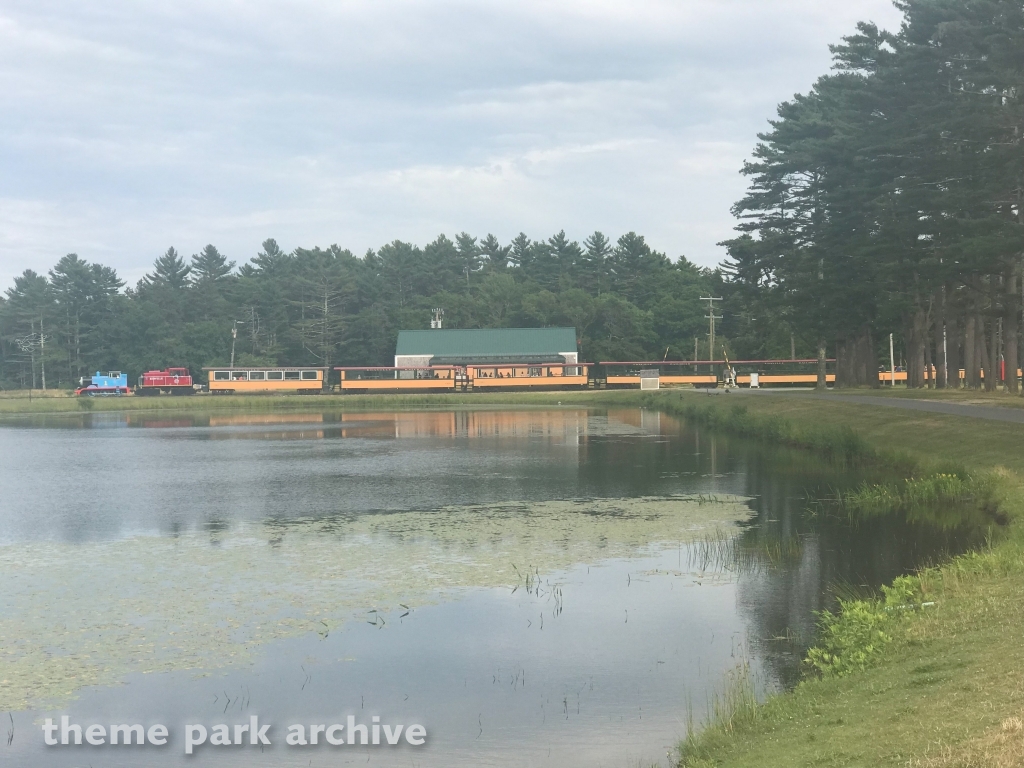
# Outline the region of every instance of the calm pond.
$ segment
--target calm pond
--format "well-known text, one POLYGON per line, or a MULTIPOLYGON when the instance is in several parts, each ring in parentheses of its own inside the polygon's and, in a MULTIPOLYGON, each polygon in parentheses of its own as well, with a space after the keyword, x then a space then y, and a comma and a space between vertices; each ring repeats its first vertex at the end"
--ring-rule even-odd
POLYGON ((839 595, 870 589, 919 564, 974 545, 985 532, 963 524, 895 517, 845 522, 815 502, 864 479, 809 456, 717 436, 651 411, 555 409, 179 416, 96 414, 18 422, 0 428, 0 737, 0 757, 10 766, 270 765, 497 766, 667 766, 669 752, 730 676, 749 674, 763 693, 794 684, 819 611, 839 595), (428 735, 424 746, 285 746, 287 725, 345 723, 350 714, 362 723, 423 724, 428 735), (42 722, 65 715, 78 724, 163 723, 171 732, 167 746, 43 746, 42 722), (270 747, 202 745, 185 758, 184 725, 246 724, 253 715, 269 725, 270 747))

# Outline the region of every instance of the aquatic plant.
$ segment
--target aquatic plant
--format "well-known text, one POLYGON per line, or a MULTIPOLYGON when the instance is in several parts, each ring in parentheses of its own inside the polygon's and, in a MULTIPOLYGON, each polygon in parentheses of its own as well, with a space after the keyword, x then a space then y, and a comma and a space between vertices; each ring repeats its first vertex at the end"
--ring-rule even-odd
POLYGON ((798 559, 803 551, 803 541, 798 537, 782 537, 764 533, 756 529, 750 529, 738 537, 729 532, 717 529, 697 538, 688 546, 687 567, 700 574, 730 572, 740 574, 754 574, 776 569, 798 559))
POLYGON ((0 548, 0 712, 62 702, 84 686, 117 684, 130 674, 190 670, 214 670, 253 662, 264 644, 282 638, 341 631, 351 622, 370 621, 384 631, 405 611, 437 601, 442 594, 473 587, 526 587, 548 599, 555 614, 562 609, 561 587, 540 575, 599 560, 649 553, 652 547, 674 547, 750 519, 745 498, 720 496, 717 503, 699 503, 695 497, 585 499, 464 506, 341 517, 261 522, 104 542, 26 542, 0 548))
MULTIPOLYGON (((743 405, 722 406, 668 399, 649 394, 645 404, 693 423, 744 437, 786 446, 811 450, 817 455, 839 463, 847 464, 878 463, 884 456, 851 428, 845 425, 822 425, 811 428, 798 428, 791 422, 776 415, 764 415, 752 413, 743 405)), ((904 465, 910 460, 905 457, 886 453, 884 459, 891 464, 904 465)))
POLYGON ((852 521, 903 512, 910 521, 926 522, 944 529, 959 527, 971 522, 1006 522, 1000 510, 995 484, 992 477, 975 475, 962 471, 950 471, 918 476, 887 483, 864 483, 849 492, 836 491, 833 498, 823 500, 826 514, 838 514, 852 521))

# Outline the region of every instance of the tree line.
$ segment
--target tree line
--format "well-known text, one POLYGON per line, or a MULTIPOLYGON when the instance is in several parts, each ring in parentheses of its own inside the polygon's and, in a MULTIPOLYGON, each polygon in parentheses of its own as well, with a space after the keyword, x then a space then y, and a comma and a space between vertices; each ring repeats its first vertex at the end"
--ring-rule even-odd
POLYGON ((732 338, 751 349, 767 350, 779 345, 778 333, 796 327, 813 336, 820 356, 835 353, 838 385, 877 385, 878 363, 888 364, 890 331, 905 354, 910 386, 958 386, 957 369, 965 369, 967 387, 995 388, 1004 362, 1008 389, 1016 392, 1019 360, 1024 214, 1024 5, 1018 0, 898 0, 904 19, 900 31, 887 33, 866 22, 832 49, 835 67, 809 91, 782 105, 743 171, 750 179, 749 192, 735 205, 739 234, 724 244, 730 256, 724 268, 735 311, 732 338))
POLYGON ((391 365, 399 329, 429 328, 432 307, 442 307, 447 328, 574 326, 585 360, 691 358, 695 350, 707 358, 707 324, 698 297, 721 290, 721 274, 653 250, 642 236, 630 232, 613 241, 598 231, 579 244, 561 232, 545 240, 532 240, 524 234, 503 245, 492 234, 481 239, 462 233, 453 240, 443 235, 423 247, 397 240, 359 257, 337 245, 283 251, 273 238, 265 241, 260 252, 239 267, 212 244, 188 258, 169 247, 139 284, 128 288, 113 269, 67 254, 45 275, 26 270, 0 300, 0 384, 6 387, 72 387, 96 370, 123 369, 133 377, 144 370, 172 365, 198 369, 228 364, 234 340, 236 365, 391 365))

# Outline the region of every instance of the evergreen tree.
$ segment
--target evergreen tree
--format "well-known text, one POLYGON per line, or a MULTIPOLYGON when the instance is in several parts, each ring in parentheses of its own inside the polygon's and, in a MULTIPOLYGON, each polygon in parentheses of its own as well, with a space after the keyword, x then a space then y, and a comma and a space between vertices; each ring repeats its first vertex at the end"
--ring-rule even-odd
POLYGON ((461 270, 464 274, 468 287, 470 280, 470 276, 476 272, 480 267, 480 248, 477 243, 477 238, 473 237, 463 231, 456 238, 456 247, 458 254, 461 270))
POLYGON ((496 237, 492 234, 488 234, 480 243, 480 253, 484 258, 484 262, 483 269, 488 272, 502 271, 508 266, 512 248, 512 246, 501 246, 496 237))
POLYGON ((208 245, 198 254, 193 254, 189 273, 193 283, 200 284, 218 281, 223 279, 230 275, 235 266, 235 262, 230 262, 212 245, 208 245))
POLYGON ((524 233, 520 232, 512 242, 511 246, 510 263, 513 267, 518 267, 524 274, 531 268, 531 249, 532 243, 529 237, 524 233))
POLYGON ((156 288, 182 289, 186 287, 188 275, 191 271, 191 267, 187 265, 174 248, 170 247, 164 254, 156 259, 153 272, 144 277, 141 284, 147 287, 156 288))
POLYGON ((584 252, 581 267, 581 287, 594 294, 599 294, 608 288, 608 260, 612 252, 611 242, 602 232, 596 231, 584 241, 584 252))

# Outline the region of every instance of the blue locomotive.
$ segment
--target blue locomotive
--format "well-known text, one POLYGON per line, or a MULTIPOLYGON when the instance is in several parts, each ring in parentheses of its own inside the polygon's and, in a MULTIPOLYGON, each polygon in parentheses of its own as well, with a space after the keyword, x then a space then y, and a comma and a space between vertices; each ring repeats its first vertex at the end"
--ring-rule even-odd
POLYGON ((116 395, 129 394, 128 377, 126 373, 114 371, 103 374, 99 371, 87 381, 85 377, 80 378, 80 387, 74 391, 76 395, 116 395))

